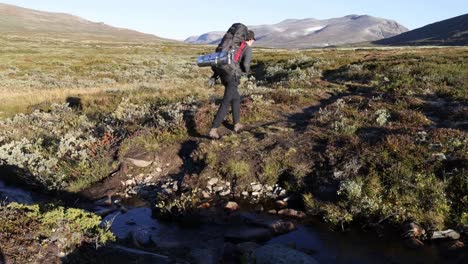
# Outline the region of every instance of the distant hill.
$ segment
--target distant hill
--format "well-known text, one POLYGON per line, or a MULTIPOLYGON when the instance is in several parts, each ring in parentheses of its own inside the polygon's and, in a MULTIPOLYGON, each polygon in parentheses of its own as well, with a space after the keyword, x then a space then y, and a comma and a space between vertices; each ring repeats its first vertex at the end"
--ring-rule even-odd
MULTIPOLYGON (((288 48, 298 48, 321 47, 340 45, 377 40, 397 35, 409 30, 393 20, 383 19, 365 15, 350 15, 345 17, 320 20, 311 18, 305 19, 291 19, 285 20, 277 24, 267 25, 249 26, 249 29, 255 30, 257 41, 257 45, 269 47, 288 48)), ((190 43, 209 44, 218 44, 225 32, 215 31, 198 36, 192 36, 184 41, 190 43)))
POLYGON ((375 41, 374 44, 385 45, 444 45, 448 46, 459 45, 468 45, 468 14, 467 14, 430 24, 420 28, 403 33, 393 37, 375 41))
POLYGON ((162 38, 152 35, 139 32, 132 30, 113 27, 102 23, 92 22, 76 16, 62 13, 55 13, 39 11, 6 4, 0 4, 0 34, 4 34, 33 35, 31 34, 45 35, 53 37, 61 37, 87 39, 91 39, 128 40, 162 40, 162 38))

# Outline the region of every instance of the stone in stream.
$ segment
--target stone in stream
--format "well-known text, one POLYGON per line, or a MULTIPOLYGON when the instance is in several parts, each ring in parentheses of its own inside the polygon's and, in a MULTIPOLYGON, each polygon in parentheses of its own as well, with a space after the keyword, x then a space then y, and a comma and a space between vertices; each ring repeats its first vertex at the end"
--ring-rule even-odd
POLYGON ((144 228, 139 228, 132 230, 130 234, 129 235, 133 245, 139 248, 143 248, 151 246, 153 242, 151 239, 152 235, 152 231, 150 229, 144 228))
POLYGON ((285 201, 281 200, 277 200, 276 202, 275 200, 275 207, 278 209, 283 209, 287 207, 288 205, 289 204, 285 201))
POLYGON ((460 234, 453 230, 449 229, 448 230, 442 231, 437 231, 433 232, 431 239, 447 239, 456 240, 460 239, 460 234))
POLYGON ((297 225, 294 223, 290 221, 286 221, 271 219, 253 219, 252 224, 263 227, 267 228, 275 235, 279 235, 283 234, 288 233, 296 229, 297 229, 297 225))
POLYGON ((258 244, 253 242, 244 242, 242 243, 237 244, 236 255, 237 255, 244 261, 246 261, 243 263, 254 263, 254 254, 255 250, 262 246, 258 244))
POLYGON ((405 224, 404 227, 403 226, 404 232, 403 236, 408 238, 411 237, 416 237, 418 238, 424 235, 425 234, 425 230, 419 225, 417 223, 412 222, 405 224))
POLYGON ((236 211, 240 209, 240 207, 236 202, 230 201, 224 206, 224 210, 225 208, 226 210, 231 212, 236 211))
POLYGON ((302 252, 284 246, 282 245, 275 244, 271 245, 266 245, 259 248, 255 250, 254 255, 256 264, 318 264, 318 262, 312 257, 302 252))
POLYGON ((302 219, 303 218, 306 216, 304 212, 299 211, 292 209, 284 209, 277 212, 279 213, 277 214, 289 217, 302 219))

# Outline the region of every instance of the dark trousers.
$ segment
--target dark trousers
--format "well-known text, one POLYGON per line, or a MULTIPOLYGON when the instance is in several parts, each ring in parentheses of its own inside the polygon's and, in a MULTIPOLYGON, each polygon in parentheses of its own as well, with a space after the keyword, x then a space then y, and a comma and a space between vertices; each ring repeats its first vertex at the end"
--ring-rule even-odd
POLYGON ((222 102, 219 108, 215 118, 212 125, 212 128, 218 128, 222 122, 225 118, 228 112, 229 104, 232 108, 232 115, 234 124, 239 123, 240 119, 240 95, 238 91, 239 79, 235 76, 231 76, 225 79, 227 80, 222 80, 225 87, 225 90, 222 102))

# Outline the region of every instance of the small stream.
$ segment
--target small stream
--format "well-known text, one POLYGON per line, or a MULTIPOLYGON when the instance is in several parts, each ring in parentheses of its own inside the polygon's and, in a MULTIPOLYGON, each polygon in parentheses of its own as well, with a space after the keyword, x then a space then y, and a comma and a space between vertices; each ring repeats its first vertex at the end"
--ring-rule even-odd
MULTIPOLYGON (((405 247, 399 235, 379 237, 374 233, 368 233, 357 230, 353 230, 346 232, 333 232, 324 224, 319 221, 316 221, 309 226, 299 225, 297 229, 289 233, 277 236, 263 243, 268 244, 283 244, 309 254, 320 263, 441 263, 457 263, 453 256, 445 256, 436 246, 427 245, 418 251, 405 247)), ((125 212, 117 211, 104 217, 103 221, 111 223, 111 229, 118 239, 127 245, 136 244, 141 249, 150 248, 154 251, 155 246, 163 254, 169 252, 176 254, 189 255, 200 263, 214 263, 210 259, 219 259, 220 255, 224 250, 226 241, 225 234, 229 229, 238 228, 231 225, 211 224, 202 224, 194 228, 186 228, 173 223, 163 222, 153 218, 151 207, 141 206, 130 208, 125 212)), ((17 202, 28 204, 34 203, 36 195, 17 187, 7 185, 0 180, 0 201, 17 202)), ((270 216, 245 212, 246 217, 266 217, 273 218, 270 216)))

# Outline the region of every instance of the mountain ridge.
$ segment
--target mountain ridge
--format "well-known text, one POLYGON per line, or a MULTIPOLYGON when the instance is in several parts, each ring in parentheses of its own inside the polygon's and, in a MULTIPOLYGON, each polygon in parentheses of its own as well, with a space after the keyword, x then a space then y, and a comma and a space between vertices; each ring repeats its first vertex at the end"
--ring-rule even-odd
POLYGON ((168 40, 157 36, 129 29, 116 27, 108 25, 102 22, 94 22, 75 15, 64 13, 59 13, 43 11, 21 7, 13 5, 0 3, 0 33, 7 34, 37 34, 46 35, 52 37, 62 37, 62 36, 85 39, 89 38, 121 40, 144 40, 157 41, 168 40))
MULTIPOLYGON (((248 27, 256 32, 257 45, 262 46, 278 48, 298 48, 321 47, 350 44, 359 42, 372 41, 389 37, 408 31, 408 29, 397 22, 392 20, 374 17, 367 15, 357 15, 353 14, 342 17, 319 20, 314 18, 296 19, 286 19, 276 24, 254 25, 248 27)), ((222 37, 225 31, 212 31, 201 35, 197 38, 193 36, 185 40, 184 42, 202 44, 218 44, 222 37)))
POLYGON ((384 45, 445 45, 449 46, 462 45, 468 45, 468 14, 464 14, 459 16, 435 22, 427 25, 401 34, 396 36, 372 42, 375 44, 384 45))

